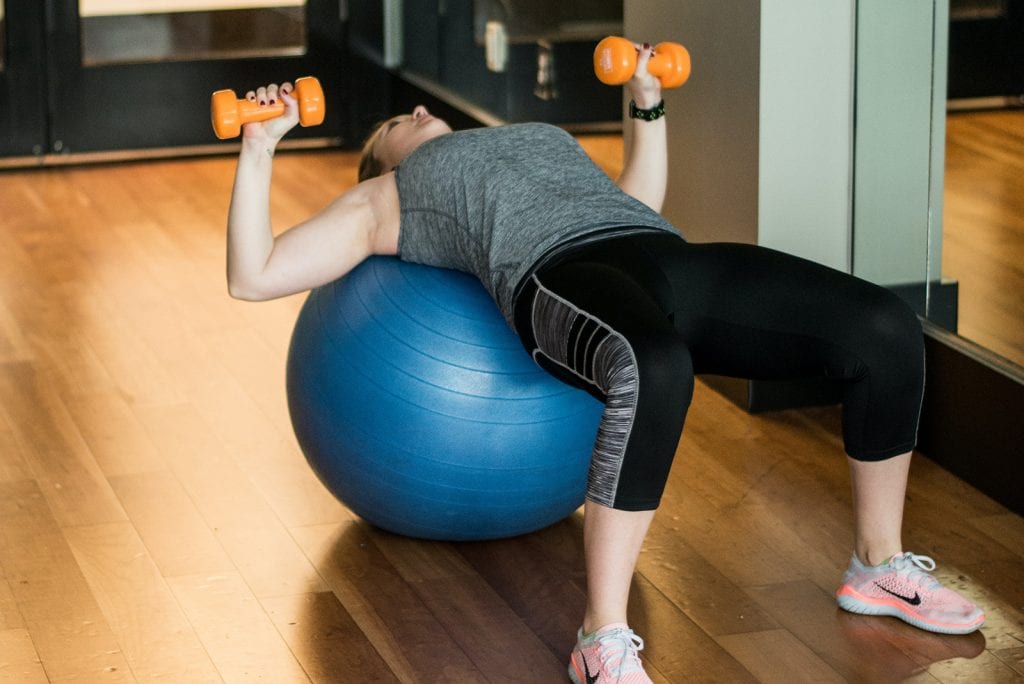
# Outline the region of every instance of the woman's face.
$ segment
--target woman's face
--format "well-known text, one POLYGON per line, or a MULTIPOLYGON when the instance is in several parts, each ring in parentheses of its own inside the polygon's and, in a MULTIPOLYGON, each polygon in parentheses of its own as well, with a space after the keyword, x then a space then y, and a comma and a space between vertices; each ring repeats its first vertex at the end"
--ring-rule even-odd
POLYGON ((419 105, 409 114, 399 115, 389 120, 382 126, 374 147, 374 153, 381 164, 384 172, 389 171, 399 164, 406 156, 426 141, 451 132, 452 130, 446 122, 432 116, 424 106, 419 105))

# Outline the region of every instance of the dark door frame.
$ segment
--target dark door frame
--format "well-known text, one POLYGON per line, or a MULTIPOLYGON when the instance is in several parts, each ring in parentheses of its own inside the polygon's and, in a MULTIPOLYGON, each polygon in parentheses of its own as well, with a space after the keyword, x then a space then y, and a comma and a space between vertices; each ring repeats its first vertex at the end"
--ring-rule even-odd
POLYGON ((118 158, 155 150, 177 155, 191 149, 205 152, 227 149, 238 141, 217 141, 209 121, 209 96, 215 89, 230 88, 241 94, 256 85, 314 74, 323 82, 328 114, 323 125, 290 133, 289 144, 338 144, 351 139, 348 55, 344 18, 336 0, 306 0, 306 52, 302 55, 83 65, 78 0, 6 0, 6 17, 10 62, 0 74, 0 158, 0 166, 82 160, 107 156, 118 158))
POLYGON ((0 156, 29 155, 42 154, 46 149, 46 76, 39 66, 44 63, 45 27, 45 5, 37 0, 5 0, 6 51, 4 68, 0 72, 0 156))

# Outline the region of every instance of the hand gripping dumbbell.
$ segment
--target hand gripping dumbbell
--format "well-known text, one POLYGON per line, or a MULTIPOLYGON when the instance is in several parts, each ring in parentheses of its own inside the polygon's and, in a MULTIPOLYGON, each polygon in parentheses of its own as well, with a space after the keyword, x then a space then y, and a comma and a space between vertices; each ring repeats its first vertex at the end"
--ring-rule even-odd
MULTIPOLYGON (((621 37, 609 36, 600 41, 594 52, 594 69, 599 80, 608 85, 620 85, 628 81, 634 74, 638 58, 636 47, 631 41, 621 37)), ((684 84, 689 77, 691 69, 690 53, 680 43, 664 42, 656 45, 647 65, 648 72, 660 80, 662 88, 675 88, 684 84)))
MULTIPOLYGON (((284 100, 269 105, 261 106, 247 99, 238 99, 231 89, 215 91, 211 98, 211 119, 216 136, 221 139, 233 138, 240 134, 242 125, 250 122, 263 121, 280 116, 285 112, 284 100)), ((306 127, 322 124, 325 114, 325 107, 323 91, 318 79, 314 77, 303 77, 296 80, 291 94, 298 102, 300 126, 306 127)))

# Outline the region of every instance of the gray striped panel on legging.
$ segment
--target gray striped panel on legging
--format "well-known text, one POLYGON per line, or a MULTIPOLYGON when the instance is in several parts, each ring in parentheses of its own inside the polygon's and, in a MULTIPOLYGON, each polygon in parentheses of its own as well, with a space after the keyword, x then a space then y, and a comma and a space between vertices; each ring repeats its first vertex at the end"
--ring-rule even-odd
POLYGON ((533 352, 534 357, 541 355, 584 381, 596 387, 606 396, 605 407, 598 430, 589 470, 587 498, 601 504, 613 507, 627 445, 633 426, 639 388, 638 366, 632 349, 624 337, 602 321, 580 309, 549 290, 534 276, 537 288, 532 311, 532 324, 537 347, 533 352), (581 360, 579 369, 575 360, 581 360))

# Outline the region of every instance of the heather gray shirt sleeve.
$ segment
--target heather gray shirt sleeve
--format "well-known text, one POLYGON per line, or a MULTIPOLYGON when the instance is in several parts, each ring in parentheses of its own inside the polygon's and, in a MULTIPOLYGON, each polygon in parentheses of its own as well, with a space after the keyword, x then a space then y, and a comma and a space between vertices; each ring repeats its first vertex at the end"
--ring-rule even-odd
POLYGON ((547 124, 519 124, 497 128, 483 128, 453 133, 426 142, 409 155, 395 171, 401 210, 399 256, 404 260, 460 270, 476 275, 494 298, 506 319, 512 324, 514 290, 539 259, 553 248, 586 235, 627 227, 676 231, 658 213, 621 191, 590 159, 568 132, 547 124))

